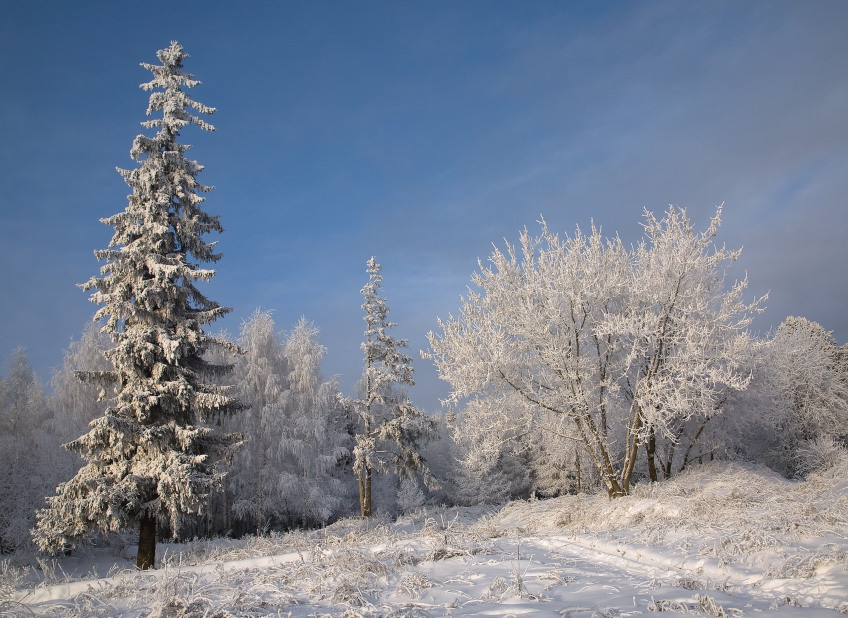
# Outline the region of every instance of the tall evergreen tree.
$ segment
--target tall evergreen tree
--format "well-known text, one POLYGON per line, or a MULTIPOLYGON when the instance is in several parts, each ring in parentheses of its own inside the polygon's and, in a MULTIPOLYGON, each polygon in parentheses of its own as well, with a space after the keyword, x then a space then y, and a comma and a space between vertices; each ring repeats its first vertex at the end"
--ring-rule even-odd
POLYGON ((388 320, 389 310, 384 299, 378 295, 382 285, 381 267, 372 256, 367 263, 369 280, 361 291, 365 301, 362 306, 366 323, 365 340, 361 346, 364 353, 365 369, 361 385, 363 398, 352 402, 362 421, 362 432, 356 436, 354 469, 358 477, 361 515, 368 518, 372 513, 372 479, 374 470, 391 469, 404 476, 422 474, 429 483, 434 482, 420 453, 421 442, 430 438, 435 433, 435 423, 412 406, 403 385, 414 386, 412 360, 400 350, 408 346, 407 340, 395 340, 387 331, 397 324, 388 320))
POLYGON ((180 131, 191 123, 211 132, 215 128, 191 112, 210 115, 215 109, 191 100, 184 90, 200 83, 182 70, 186 54, 177 42, 156 53, 162 65, 142 64, 154 77, 140 86, 150 94, 147 116, 160 112, 163 116, 140 123, 147 129, 157 129, 156 136, 137 135, 130 154, 140 165, 134 170, 118 170, 132 190, 126 210, 102 221, 115 229, 108 248, 94 253, 106 265, 81 288, 93 291, 91 301, 103 305, 95 314, 95 320, 103 319, 114 346, 105 353, 115 371, 81 373, 80 378, 113 385, 115 396, 104 415, 91 422, 88 432, 65 446, 87 461, 73 479, 59 486, 47 509, 40 512, 35 537, 40 548, 56 552, 73 545, 85 534, 95 531, 117 531, 139 526, 138 568, 147 569, 154 565, 158 519, 169 522, 175 533, 184 517, 200 513, 224 472, 219 464, 237 446, 240 436, 215 433, 206 423, 210 415, 238 409, 239 404, 209 378, 229 368, 204 362, 203 353, 213 347, 232 345, 206 334, 202 328, 230 310, 205 297, 195 283, 212 279, 215 270, 200 268, 199 263, 217 261, 221 257, 203 234, 223 231, 218 219, 202 210, 203 194, 212 190, 196 181, 203 167, 185 156, 189 147, 178 142, 180 131))

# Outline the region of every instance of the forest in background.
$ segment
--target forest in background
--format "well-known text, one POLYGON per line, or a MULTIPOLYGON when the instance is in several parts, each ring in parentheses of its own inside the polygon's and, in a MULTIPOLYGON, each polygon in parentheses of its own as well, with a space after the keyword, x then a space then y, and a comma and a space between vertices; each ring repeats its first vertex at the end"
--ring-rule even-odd
MULTIPOLYGON (((359 419, 346 404, 336 379, 324 377, 319 370, 324 349, 317 341, 318 327, 303 319, 289 331, 279 330, 270 311, 258 311, 244 324, 238 342, 246 354, 231 357, 236 369, 227 381, 249 409, 222 421, 225 429, 251 436, 234 460, 223 488, 210 499, 206 515, 187 519, 181 531, 164 530, 163 538, 175 533, 180 538, 252 534, 323 525, 359 512, 354 457, 359 419)), ((845 449, 848 369, 848 348, 838 346, 824 327, 802 318, 789 318, 766 339, 751 342, 751 381, 744 390, 728 392, 714 415, 685 422, 675 438, 659 437, 657 448, 660 480, 674 477, 691 464, 715 460, 745 460, 763 463, 787 477, 802 477, 837 461, 845 449)), ((429 489, 421 478, 389 472, 375 475, 374 512, 390 516, 408 513, 426 504, 464 505, 495 504, 517 499, 603 491, 603 483, 588 454, 569 433, 566 419, 538 410, 511 396, 478 397, 433 418, 431 439, 421 446, 421 453, 435 481, 429 489)), ((83 460, 61 447, 85 432, 89 422, 106 411, 97 386, 79 381, 74 372, 106 369, 107 337, 92 323, 66 350, 63 368, 53 374, 49 389, 39 382, 21 349, 14 351, 0 380, 0 496, 0 538, 3 553, 33 549, 31 531, 45 498, 79 469, 83 460)), ((637 481, 650 479, 645 453, 636 462, 634 477, 637 481)))

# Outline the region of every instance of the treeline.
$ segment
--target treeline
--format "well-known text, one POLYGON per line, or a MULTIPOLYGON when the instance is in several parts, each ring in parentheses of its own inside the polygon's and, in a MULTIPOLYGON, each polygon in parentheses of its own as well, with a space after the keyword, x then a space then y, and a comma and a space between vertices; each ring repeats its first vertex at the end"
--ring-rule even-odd
MULTIPOLYGON (((179 534, 184 538, 265 533, 272 530, 319 526, 360 512, 354 454, 363 423, 350 399, 341 395, 336 378, 325 378, 319 369, 326 349, 317 341, 318 328, 303 318, 288 332, 278 330, 270 311, 256 311, 244 324, 237 342, 245 354, 230 357, 236 368, 224 382, 231 385, 248 409, 219 421, 226 431, 243 433, 248 439, 234 458, 221 491, 214 493, 203 515, 187 520, 179 534)), ((655 444, 659 480, 674 476, 690 465, 716 459, 756 460, 791 478, 828 465, 843 453, 848 427, 848 349, 838 346, 824 327, 803 318, 788 318, 770 337, 753 343, 748 388, 726 394, 715 414, 681 423, 675 436, 662 435, 655 444)), ((535 408, 515 396, 477 396, 455 411, 427 419, 430 426, 419 450, 430 477, 429 489, 422 475, 402 474, 384 465, 374 477, 374 511, 391 517, 432 503, 466 505, 603 490, 602 478, 566 419, 535 408)), ((29 547, 36 513, 56 487, 76 473, 83 461, 60 446, 84 433, 89 422, 106 411, 97 386, 79 381, 75 372, 107 369, 104 354, 110 343, 94 323, 66 350, 63 367, 52 376, 50 395, 29 367, 24 350, 15 350, 0 381, 0 541, 3 553, 29 547)), ((651 480, 644 453, 635 466, 636 481, 651 480)), ((167 537, 173 532, 166 526, 159 534, 167 537)))
MULTIPOLYGON (((371 386, 370 433, 363 432, 363 412, 366 400, 364 379, 357 397, 343 397, 336 378, 325 378, 320 371, 325 349, 318 341, 319 328, 303 318, 288 332, 278 330, 271 311, 256 311, 243 325, 238 340, 233 342, 242 353, 220 355, 212 360, 223 365, 232 364, 233 370, 219 379, 245 407, 239 413, 208 418, 207 422, 229 434, 241 434, 243 442, 230 462, 220 489, 212 494, 200 514, 184 516, 175 531, 166 518, 160 522, 159 538, 259 534, 272 530, 322 526, 340 517, 360 514, 357 467, 371 466, 373 512, 392 515, 424 505, 427 486, 436 487, 418 447, 435 436, 439 421, 409 407, 407 393, 391 381, 371 386), (391 413, 394 408, 384 405, 389 396, 406 405, 405 416, 391 413), (399 437, 390 434, 400 428, 406 435, 399 437)), ((109 395, 96 384, 79 380, 78 374, 111 370, 104 354, 113 346, 97 324, 91 324, 66 351, 63 367, 52 376, 50 395, 29 366, 23 349, 13 352, 5 377, 0 377, 0 549, 4 553, 33 546, 31 532, 47 497, 79 471, 84 461, 61 446, 86 433, 90 422, 105 415, 109 395)))

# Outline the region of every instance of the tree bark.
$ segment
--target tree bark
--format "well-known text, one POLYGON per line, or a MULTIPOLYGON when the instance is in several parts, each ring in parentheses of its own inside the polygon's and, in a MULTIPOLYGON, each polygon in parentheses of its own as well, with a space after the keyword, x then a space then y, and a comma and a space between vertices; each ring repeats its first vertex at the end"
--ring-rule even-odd
POLYGON ((582 484, 580 463, 580 459, 579 452, 575 452, 575 458, 576 480, 576 493, 582 493, 582 484))
POLYGON ((617 493, 610 493, 610 497, 619 497, 628 494, 633 471, 638 453, 639 441, 638 432, 642 425, 642 417, 641 410, 637 410, 637 412, 628 431, 625 461, 622 468, 620 485, 617 485, 617 493))
MULTIPOLYGON (((372 471, 370 461, 367 458, 358 474, 361 516, 364 518, 372 515, 372 500, 371 489, 372 471)), ((363 418, 363 435, 367 438, 371 438, 371 406, 370 401, 371 395, 371 384, 368 370, 371 366, 371 361, 369 357, 366 361, 366 412, 363 418)))
POLYGON ((370 517, 372 513, 371 483, 372 479, 372 471, 370 467, 366 466, 364 471, 359 474, 359 485, 360 501, 361 517, 370 517))
POLYGON ((365 496, 364 475, 364 471, 360 471, 357 475, 358 481, 359 499, 360 507, 360 511, 361 517, 365 517, 365 496))
POLYGON ((140 519, 138 548, 137 555, 137 568, 140 570, 147 570, 153 568, 155 564, 156 536, 156 518, 145 514, 140 519))
POLYGON ((646 452, 649 475, 651 482, 657 482, 658 480, 657 469, 655 460, 656 446, 656 438, 654 428, 651 426, 646 446, 646 452))

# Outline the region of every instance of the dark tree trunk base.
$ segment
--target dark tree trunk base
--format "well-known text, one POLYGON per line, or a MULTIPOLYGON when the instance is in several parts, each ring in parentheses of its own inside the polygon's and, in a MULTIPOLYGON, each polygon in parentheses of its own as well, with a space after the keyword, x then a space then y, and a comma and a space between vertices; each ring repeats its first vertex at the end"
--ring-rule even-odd
POLYGON ((140 518, 138 547, 137 558, 137 568, 140 570, 146 570, 154 568, 155 562, 156 538, 156 518, 145 515, 140 518))
POLYGON ((654 483, 658 481, 656 462, 655 458, 656 452, 656 438, 653 427, 652 427, 649 434, 648 441, 646 445, 646 451, 649 475, 650 481, 654 483))

